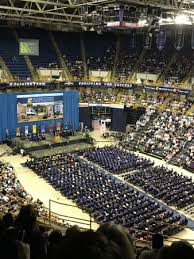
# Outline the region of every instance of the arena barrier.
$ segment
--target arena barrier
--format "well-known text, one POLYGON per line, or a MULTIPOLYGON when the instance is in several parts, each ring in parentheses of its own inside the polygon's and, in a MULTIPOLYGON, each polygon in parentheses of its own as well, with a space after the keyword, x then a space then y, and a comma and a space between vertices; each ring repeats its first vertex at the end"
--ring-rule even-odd
POLYGON ((104 87, 111 88, 136 89, 141 88, 142 88, 146 90, 150 90, 162 92, 170 92, 179 94, 183 94, 187 95, 191 93, 192 89, 186 89, 184 85, 185 84, 180 84, 176 86, 178 87, 165 86, 161 83, 155 83, 147 85, 140 84, 140 85, 134 82, 121 83, 115 82, 83 81, 31 81, 29 82, 23 81, 19 82, 6 82, 0 83, 0 85, 1 89, 16 88, 47 88, 51 87, 58 88, 62 88, 69 87, 67 88, 82 87, 101 87, 106 88, 104 87))
MULTIPOLYGON (((50 199, 49 202, 48 217, 48 221, 51 226, 52 223, 57 224, 70 226, 77 225, 83 229, 97 229, 94 225, 95 222, 97 226, 97 223, 92 219, 91 212, 90 214, 87 209, 87 211, 82 210, 85 212, 88 214, 88 220, 83 218, 70 216, 69 215, 61 214, 56 213, 52 211, 52 209, 56 204, 65 208, 66 207, 79 208, 75 205, 72 205, 55 201, 50 199)), ((194 248, 194 239, 186 239, 173 236, 164 236, 165 244, 168 245, 175 241, 189 241, 194 248)), ((150 246, 151 248, 151 241, 144 240, 140 239, 135 239, 134 241, 134 245, 138 247, 145 246, 150 246)), ((153 235, 155 233, 145 230, 140 230, 140 231, 144 233, 153 235)), ((130 230, 138 231, 139 231, 138 229, 134 228, 130 228, 130 230)), ((177 226, 177 224, 171 224, 165 223, 165 225, 172 225, 177 226)), ((185 226, 184 225, 183 229, 192 229, 185 226)), ((159 221, 155 221, 156 224, 159 221)), ((129 229, 126 228, 127 232, 129 229)))
MULTIPOLYGON (((92 229, 93 227, 92 223, 94 223, 94 221, 92 219, 91 213, 88 212, 88 209, 86 216, 88 216, 88 219, 77 217, 65 214, 60 214, 52 211, 56 211, 56 209, 63 211, 63 207, 65 212, 65 208, 70 207, 75 209, 79 208, 75 205, 72 205, 60 202, 55 201, 50 199, 49 202, 49 207, 48 220, 50 225, 53 222, 60 224, 66 224, 70 226, 73 225, 77 225, 81 228, 86 229, 92 229)), ((85 212, 83 209, 81 210, 84 212, 85 212)))

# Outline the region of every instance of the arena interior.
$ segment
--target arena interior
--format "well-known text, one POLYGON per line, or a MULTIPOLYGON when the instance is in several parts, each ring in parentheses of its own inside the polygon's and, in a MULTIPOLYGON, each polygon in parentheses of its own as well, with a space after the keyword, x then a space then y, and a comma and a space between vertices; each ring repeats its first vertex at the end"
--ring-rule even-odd
POLYGON ((194 84, 194 1, 189 0, 40 0, 0 0, 0 178, 0 257, 7 259, 152 259, 194 259, 194 84))

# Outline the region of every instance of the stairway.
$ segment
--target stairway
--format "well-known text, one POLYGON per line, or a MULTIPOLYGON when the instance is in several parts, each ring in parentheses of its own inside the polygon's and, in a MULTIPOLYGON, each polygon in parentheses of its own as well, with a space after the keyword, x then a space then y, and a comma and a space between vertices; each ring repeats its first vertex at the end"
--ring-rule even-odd
POLYGON ((156 81, 157 83, 162 82, 164 81, 165 77, 169 70, 171 66, 175 61, 176 63, 177 56, 178 56, 177 52, 174 52, 173 56, 172 56, 167 65, 165 69, 161 73, 158 77, 156 81))
POLYGON ((166 98, 163 103, 159 106, 159 110, 162 112, 165 111, 168 104, 171 100, 171 97, 170 96, 166 98))
POLYGON ((0 47, 0 55, 10 72, 14 80, 19 80, 21 79, 26 80, 27 77, 29 77, 30 73, 25 60, 23 56, 19 55, 19 47, 15 37, 14 38, 13 30, 9 28, 1 28, 0 47))
POLYGON ((190 78, 191 78, 194 72, 194 65, 191 65, 191 66, 188 72, 181 82, 181 84, 183 84, 190 78))
POLYGON ((114 96, 116 96, 116 103, 120 103, 121 98, 122 94, 119 90, 118 88, 117 91, 114 92, 114 96))
POLYGON ((141 102, 142 104, 142 100, 145 98, 145 94, 143 93, 142 93, 136 102, 134 106, 134 107, 138 108, 136 107, 142 107, 141 102))
MULTIPOLYGON (((36 81, 39 80, 39 76, 30 59, 29 56, 26 55, 22 57, 24 58, 24 59, 28 68, 28 69, 30 72, 32 79, 32 80, 36 81)), ((15 37, 18 44, 19 46, 19 39, 18 35, 16 31, 13 31, 15 37)))
POLYGON ((67 80, 71 80, 72 78, 72 76, 68 68, 60 50, 54 36, 51 31, 49 33, 51 41, 56 53, 59 63, 63 70, 62 73, 62 77, 67 80))
POLYGON ((118 36, 117 38, 116 49, 114 63, 113 67, 112 72, 111 80, 113 81, 115 80, 116 70, 119 58, 121 43, 121 39, 119 35, 118 36))
POLYGON ((193 116, 194 114, 194 104, 192 104, 192 106, 186 111, 185 115, 189 116, 193 116))
POLYGON ((86 57, 85 47, 84 40, 84 36, 81 32, 80 34, 80 38, 81 54, 83 63, 84 71, 84 79, 87 80, 89 79, 89 75, 87 66, 86 57))
POLYGON ((30 56, 24 56, 24 58, 26 62, 28 68, 32 76, 32 80, 34 81, 38 81, 40 79, 39 76, 38 72, 37 71, 34 67, 29 57, 30 56))
POLYGON ((141 108, 134 108, 136 109, 132 108, 130 108, 127 110, 128 114, 128 120, 130 123, 128 124, 135 125, 136 123, 143 114, 145 114, 145 109, 141 108))
POLYGON ((12 75, 9 68, 8 67, 1 56, 0 57, 0 66, 2 69, 2 70, 6 72, 6 80, 7 78, 10 82, 11 81, 13 80, 13 76, 12 75))
POLYGON ((121 97, 123 93, 123 90, 122 90, 118 88, 112 88, 109 93, 111 93, 109 94, 115 97, 115 103, 118 103, 116 104, 121 103, 121 97))
POLYGON ((131 80, 132 80, 135 73, 138 67, 142 62, 144 58, 147 51, 148 50, 144 47, 142 50, 140 55, 133 69, 128 78, 129 83, 131 80))
MULTIPOLYGON (((27 67, 30 73, 33 80, 38 80, 38 74, 34 68, 28 56, 22 56, 25 61, 27 67)), ((16 41, 18 44, 19 47, 19 38, 17 33, 14 29, 13 33, 16 39, 16 41)), ((26 76, 29 77, 29 76, 30 75, 26 76)))

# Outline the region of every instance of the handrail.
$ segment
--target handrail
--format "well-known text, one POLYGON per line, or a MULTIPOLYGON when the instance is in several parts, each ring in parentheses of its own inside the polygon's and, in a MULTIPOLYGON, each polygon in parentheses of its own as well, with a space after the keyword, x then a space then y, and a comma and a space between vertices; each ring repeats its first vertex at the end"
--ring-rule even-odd
MULTIPOLYGON (((187 239, 171 236, 164 235, 165 241, 167 242, 171 242, 176 240, 177 241, 182 241, 186 240, 192 244, 193 246, 194 244, 194 239, 187 239)), ((156 233, 150 231, 137 229, 138 228, 124 228, 128 231, 136 231, 134 232, 141 231, 143 233, 152 235, 156 233)), ((150 243, 150 241, 138 239, 135 239, 135 242, 142 242, 148 244, 150 243)), ((68 224, 68 221, 71 222, 79 224, 81 223, 78 221, 74 221, 68 220, 67 222, 68 224)), ((82 225, 89 226, 88 229, 92 229, 91 225, 87 224, 82 223, 84 224, 82 225)), ((54 213, 52 212, 53 217, 55 215, 59 215, 61 214, 54 213)), ((172 225, 177 226, 176 224, 172 224, 164 223, 167 225, 172 225)), ((71 205, 72 206, 76 208, 77 208, 77 206, 71 205)), ((87 220, 81 219, 80 217, 80 220, 88 221, 87 220)), ((96 221, 92 221, 93 224, 96 221)), ((73 217, 68 217, 71 218, 75 218, 73 217)), ((64 202, 64 204, 62 203, 64 206, 65 204, 64 202)), ((70 204, 66 204, 67 206, 70 204)), ((155 221, 156 223, 159 221, 155 221)), ((49 224, 51 225, 50 222, 49 224)), ((186 226, 185 228, 187 228, 186 226)), ((188 229, 190 229, 189 227, 188 229)), ((57 225, 57 222, 56 223, 57 225)))
POLYGON ((88 220, 86 219, 74 217, 66 215, 64 215, 57 213, 53 213, 51 208, 51 204, 53 203, 58 204, 65 206, 72 207, 77 209, 78 207, 75 205, 68 204, 52 200, 53 199, 49 199, 49 225, 51 221, 51 216, 52 214, 62 217, 66 218, 67 221, 80 224, 89 226, 90 229, 92 229, 92 223, 96 222, 92 220, 92 216, 90 211, 89 214, 89 218, 88 220), (80 221, 77 221, 78 220, 80 221))
MULTIPOLYGON (((50 211, 49 209, 50 217, 52 216, 50 215, 54 215, 66 217, 70 219, 81 220, 74 223, 80 223, 80 221, 87 222, 95 223, 94 219, 93 221, 91 213, 89 214, 90 220, 69 216, 64 215, 53 212, 51 212, 51 206, 50 207, 50 211)), ((52 202, 66 206, 75 208, 79 208, 75 205, 72 205, 56 201, 50 199, 49 201, 50 205, 51 205, 51 201, 52 202)), ((191 229, 191 230, 193 229, 186 226, 181 226, 175 223, 171 224, 167 223, 162 221, 164 225, 168 226, 169 225, 174 226, 181 227, 185 229, 191 229)), ((134 228, 125 228, 129 230, 140 231, 144 233, 153 234, 155 233, 146 230, 142 230, 134 228)), ((165 238, 171 239, 184 240, 186 240, 185 239, 169 236, 165 236, 165 238)), ((193 242, 194 242, 194 239, 187 239, 188 241, 193 242)), ((161 222, 161 221, 152 221, 155 223, 157 223, 161 222)))

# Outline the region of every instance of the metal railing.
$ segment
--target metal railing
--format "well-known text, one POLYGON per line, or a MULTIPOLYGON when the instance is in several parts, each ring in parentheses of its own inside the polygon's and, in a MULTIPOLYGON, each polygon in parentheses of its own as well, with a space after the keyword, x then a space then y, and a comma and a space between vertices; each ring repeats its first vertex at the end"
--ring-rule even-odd
MULTIPOLYGON (((51 199, 49 201, 48 215, 48 219, 49 225, 56 224, 58 224, 64 226, 68 226, 77 225, 82 229, 95 229, 93 223, 99 224, 92 219, 92 214, 87 209, 87 213, 89 218, 87 219, 84 218, 71 216, 63 214, 56 213, 52 211, 52 204, 57 204, 66 207, 70 207, 78 209, 79 207, 75 206, 77 205, 72 205, 56 201, 55 201, 51 199)), ((190 242, 191 245, 194 246, 194 239, 187 239, 179 237, 174 236, 170 236, 164 235, 165 243, 169 245, 170 244, 174 241, 186 241, 190 242)), ((145 246, 145 245, 149 246, 151 245, 151 241, 144 240, 142 239, 137 239, 137 237, 134 241, 134 244, 139 244, 145 246)), ((125 228, 126 230, 130 232, 132 231, 139 232, 139 231, 145 234, 152 235, 156 233, 154 233, 146 230, 142 230, 134 228, 125 228)), ((171 224, 162 222, 167 226, 169 225, 174 226, 176 226, 181 227, 175 223, 171 224)), ((187 229, 194 230, 186 226, 182 226, 182 227, 185 231, 187 229)), ((161 221, 155 221, 155 223, 159 223, 161 221)))
POLYGON ((76 217, 68 215, 57 213, 52 211, 52 204, 56 204, 60 205, 64 207, 69 207, 78 209, 79 208, 75 205, 72 205, 56 201, 49 199, 49 205, 48 220, 50 225, 52 222, 52 217, 54 216, 57 220, 58 223, 62 222, 63 224, 66 223, 70 225, 76 224, 80 226, 81 228, 88 229, 92 229, 92 223, 94 223, 94 221, 92 219, 92 217, 91 212, 87 211, 88 219, 82 218, 80 217, 76 217))

